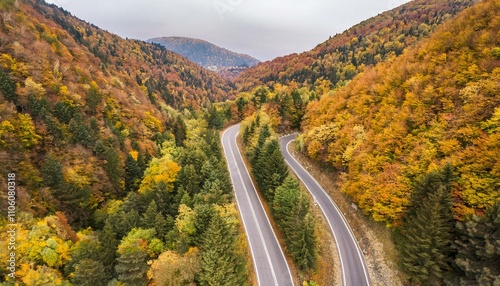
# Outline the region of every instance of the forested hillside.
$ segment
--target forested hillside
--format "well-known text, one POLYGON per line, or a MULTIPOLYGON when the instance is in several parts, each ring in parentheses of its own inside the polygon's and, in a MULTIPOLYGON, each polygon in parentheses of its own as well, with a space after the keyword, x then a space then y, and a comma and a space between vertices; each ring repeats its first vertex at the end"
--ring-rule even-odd
POLYGON ((2 164, 20 172, 18 177, 30 192, 20 203, 39 214, 54 209, 59 196, 51 198, 44 195, 43 190, 47 183, 42 172, 53 159, 63 163, 64 179, 81 188, 87 186, 94 202, 88 206, 95 209, 108 195, 119 197, 124 195, 124 164, 127 154, 132 151, 139 152, 141 160, 159 153, 158 146, 169 132, 176 133, 182 124, 181 119, 174 113, 172 108, 194 110, 226 97, 229 86, 219 77, 160 47, 137 41, 125 40, 71 17, 68 13, 38 1, 2 1, 3 5, 0 53, 0 89, 2 97, 1 126, 2 164))
MULTIPOLYGON (((1 218, 0 257, 9 257, 7 223, 16 223, 15 275, 18 281, 28 285, 98 285, 146 285, 153 282, 159 285, 177 285, 195 283, 213 286, 214 280, 227 285, 244 285, 247 281, 247 249, 232 196, 232 189, 219 145, 219 137, 214 125, 207 122, 212 102, 225 100, 232 87, 218 76, 159 46, 134 40, 125 40, 75 18, 57 7, 33 0, 0 0, 0 163, 2 167, 1 189, 15 185, 15 196, 2 191, 1 211, 6 214, 10 195, 16 211, 9 222, 6 215, 1 218)), ((2 258, 0 274, 3 282, 10 273, 8 260, 2 258)))
POLYGON ((375 219, 393 223, 397 222, 408 203, 409 195, 414 179, 448 162, 455 166, 460 177, 455 194, 455 209, 457 218, 489 207, 499 198, 498 187, 500 182, 495 174, 498 163, 493 155, 499 150, 496 141, 496 123, 499 112, 500 99, 498 95, 500 84, 499 29, 495 1, 489 1, 465 12, 458 18, 446 24, 428 40, 388 63, 380 64, 356 77, 348 86, 309 104, 302 123, 305 147, 310 157, 329 164, 339 171, 343 172, 344 188, 347 193, 352 195, 362 208, 371 213, 375 219))
MULTIPOLYGON (((319 253, 320 239, 308 199, 288 173, 277 148, 277 134, 302 129, 296 144, 300 150, 333 176, 341 189, 365 215, 392 230, 408 285, 496 285, 500 283, 500 217, 500 0, 444 0, 415 0, 362 23, 304 53, 279 58, 247 70, 233 84, 156 44, 121 38, 82 21, 63 10, 39 0, 0 0, 0 163, 3 169, 0 186, 7 191, 14 181, 15 195, 2 191, 0 208, 4 214, 15 200, 15 215, 0 217, 1 230, 7 230, 9 223, 16 222, 16 280, 28 285, 245 285, 252 283, 249 252, 232 195, 232 188, 220 146, 218 130, 229 124, 242 121, 241 139, 246 147, 256 183, 267 200, 289 254, 304 281, 329 269, 319 253)), ((0 232, 0 257, 9 257, 9 232, 0 232)), ((9 261, 0 259, 0 282, 9 279, 9 261)))
POLYGON ((430 38, 407 50, 400 56, 362 72, 347 85, 309 104, 302 123, 304 134, 299 143, 308 156, 332 169, 342 190, 367 214, 375 220, 397 228, 396 242, 400 250, 402 268, 414 283, 426 285, 469 285, 473 284, 490 285, 498 284, 500 254, 498 205, 500 201, 500 128, 500 1, 486 0, 466 10, 437 29, 430 38))
POLYGON ((243 72, 234 80, 239 90, 248 91, 259 85, 265 85, 271 87, 277 83, 284 85, 295 83, 299 85, 312 87, 326 84, 333 88, 343 86, 366 68, 400 55, 406 47, 413 45, 421 39, 427 37, 436 27, 475 2, 474 0, 415 0, 367 20, 333 37, 309 51, 277 58, 271 61, 262 63, 243 72))

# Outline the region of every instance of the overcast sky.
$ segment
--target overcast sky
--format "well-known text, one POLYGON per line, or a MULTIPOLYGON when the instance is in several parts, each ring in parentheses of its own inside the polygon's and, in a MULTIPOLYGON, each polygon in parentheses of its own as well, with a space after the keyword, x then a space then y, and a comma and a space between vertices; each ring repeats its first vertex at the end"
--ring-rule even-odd
POLYGON ((64 8, 76 16, 99 27, 123 37, 145 40, 155 37, 166 36, 179 36, 203 39, 233 51, 248 54, 260 60, 268 60, 291 53, 309 50, 334 35, 364 20, 409 1, 403 0, 206 0, 45 0, 64 8))

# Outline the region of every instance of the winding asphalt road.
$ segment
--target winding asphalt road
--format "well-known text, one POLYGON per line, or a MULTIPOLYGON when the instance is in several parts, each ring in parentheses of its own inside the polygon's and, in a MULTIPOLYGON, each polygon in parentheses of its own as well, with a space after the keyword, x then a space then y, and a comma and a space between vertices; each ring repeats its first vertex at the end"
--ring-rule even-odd
POLYGON ((222 143, 225 155, 228 165, 237 203, 246 233, 252 255, 255 272, 257 277, 258 285, 263 286, 273 285, 276 286, 294 286, 291 272, 266 213, 257 193, 239 150, 236 141, 240 124, 231 127, 225 130, 222 136, 222 143))
POLYGON ((340 258, 342 273, 343 286, 359 286, 370 285, 370 280, 365 261, 358 244, 346 220, 336 205, 320 185, 302 166, 291 154, 288 150, 289 143, 295 139, 296 134, 281 137, 280 142, 281 151, 287 163, 292 169, 298 177, 304 184, 313 197, 316 203, 321 209, 329 225, 330 229, 335 239, 340 258))

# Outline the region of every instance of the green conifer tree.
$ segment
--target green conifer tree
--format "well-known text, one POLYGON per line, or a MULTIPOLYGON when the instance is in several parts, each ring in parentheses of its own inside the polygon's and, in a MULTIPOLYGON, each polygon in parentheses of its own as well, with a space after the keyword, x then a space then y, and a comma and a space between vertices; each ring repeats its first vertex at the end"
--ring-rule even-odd
POLYGON ((157 207, 155 200, 152 200, 147 209, 142 216, 140 220, 140 227, 144 229, 147 229, 154 228, 157 214, 159 213, 157 207))
POLYGON ((101 260, 106 271, 110 276, 113 273, 116 259, 116 252, 119 242, 116 238, 116 234, 113 229, 112 225, 108 222, 106 222, 104 227, 102 231, 101 231, 99 235, 99 239, 101 246, 100 254, 101 260))
POLYGON ((452 261, 454 256, 454 251, 452 247, 452 242, 455 238, 455 230, 452 210, 451 193, 452 181, 454 177, 451 165, 447 165, 440 170, 428 173, 416 182, 412 199, 413 208, 409 211, 405 222, 396 238, 396 242, 399 249, 402 268, 414 283, 429 285, 442 285, 447 278, 453 275, 452 261))
POLYGON ((107 285, 107 277, 104 266, 103 266, 102 262, 90 259, 84 259, 78 263, 75 267, 75 271, 73 275, 72 280, 73 285, 78 286, 103 286, 107 285))
POLYGON ((231 286, 244 284, 245 279, 244 264, 244 259, 235 253, 236 243, 236 237, 235 230, 221 218, 220 214, 215 214, 205 232, 203 242, 201 246, 202 253, 201 256, 201 266, 202 270, 199 276, 199 282, 201 286, 210 285, 231 286))
POLYGON ((500 285, 500 205, 496 205, 482 217, 474 215, 468 222, 459 222, 457 225, 460 235, 456 242, 455 247, 458 252, 455 262, 462 272, 460 279, 460 285, 500 285))
POLYGON ((134 241, 129 241, 125 238, 119 247, 117 253, 118 254, 117 261, 115 268, 119 281, 125 283, 125 285, 137 286, 148 285, 148 280, 146 274, 149 267, 147 264, 148 254, 139 244, 139 239, 135 239, 134 241))
POLYGON ((284 233, 285 242, 293 260, 301 270, 305 270, 314 269, 317 259, 316 244, 316 237, 314 233, 315 224, 313 216, 309 212, 309 202, 306 194, 301 191, 297 181, 289 176, 282 185, 277 188, 273 203, 273 214, 280 228, 284 233))
POLYGON ((254 174, 257 182, 266 199, 271 202, 273 201, 275 189, 283 183, 288 175, 288 168, 282 156, 278 141, 274 139, 266 143, 259 157, 254 166, 254 174))
POLYGON ((125 163, 125 190, 127 193, 132 191, 136 191, 139 187, 143 174, 143 172, 140 167, 137 161, 129 154, 128 153, 125 163))
POLYGON ((307 271, 315 268, 316 264, 317 257, 316 246, 316 238, 314 232, 315 224, 314 217, 308 212, 305 217, 301 220, 296 229, 296 230, 291 232, 290 251, 293 259, 297 267, 303 271, 307 271))
POLYGON ((254 149, 252 155, 251 153, 250 162, 253 167, 257 162, 261 155, 261 152, 267 139, 269 138, 271 134, 269 130, 269 125, 265 124, 260 130, 258 139, 257 144, 254 149))

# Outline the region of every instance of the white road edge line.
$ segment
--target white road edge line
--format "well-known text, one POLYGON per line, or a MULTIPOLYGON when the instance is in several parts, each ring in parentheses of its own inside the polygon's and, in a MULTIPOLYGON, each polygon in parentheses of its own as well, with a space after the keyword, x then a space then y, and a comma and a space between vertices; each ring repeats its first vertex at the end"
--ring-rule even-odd
MULTIPOLYGON (((333 230, 332 224, 325 211, 323 208, 322 204, 318 201, 317 201, 315 196, 313 192, 310 189, 304 182, 304 181, 301 177, 294 169, 291 165, 291 164, 287 162, 287 163, 292 169, 296 175, 302 181, 304 186, 306 187, 309 192, 313 197, 314 200, 316 200, 323 213, 323 215, 326 219, 336 242, 336 247, 339 255, 339 259, 341 264, 342 280, 342 285, 345 285, 345 268, 343 262, 341 250, 340 250, 338 241, 339 241, 334 231, 333 230)), ((289 152, 288 153, 288 148, 289 144, 293 141, 290 141, 286 146, 286 152, 293 158, 289 152)), ((285 161, 287 161, 286 158, 285 161)), ((298 163, 297 160, 296 163, 298 163)))
MULTIPOLYGON (((245 231, 245 236, 249 245, 250 251, 251 251, 254 269, 256 273, 258 285, 261 285, 260 277, 259 272, 257 266, 255 262, 255 254, 252 245, 252 243, 249 238, 248 234, 248 230, 245 221, 245 219, 240 208, 239 204, 237 202, 236 206, 237 205, 243 224, 245 231)), ((228 170, 230 175, 231 181, 233 181, 231 174, 231 171, 229 167, 229 163, 226 158, 226 166, 228 170)), ((234 184, 234 182, 232 182, 233 187, 233 191, 235 195, 235 196, 237 200, 237 196, 234 184)), ((229 128, 223 132, 223 133, 221 137, 224 142, 224 137, 229 128)), ((223 141, 222 147, 224 151, 225 155, 226 153, 226 148, 224 147, 224 143, 223 141)))
MULTIPOLYGON (((355 243, 357 252, 363 267, 363 270, 367 285, 371 285, 368 277, 368 274, 364 258, 361 254, 359 245, 357 241, 354 237, 353 231, 350 226, 347 222, 344 216, 338 207, 331 198, 326 192, 323 188, 316 180, 295 158, 288 150, 289 144, 296 139, 287 143, 286 147, 286 151, 290 156, 299 166, 319 187, 322 192, 326 195, 332 204, 340 215, 344 224, 347 228, 350 234, 351 239, 355 243)), ((345 283, 345 272, 343 271, 343 279, 344 279, 343 283, 345 283)), ((329 221, 328 222, 333 234, 333 228, 329 221)), ((318 203, 324 214, 325 213, 320 203, 318 203)), ((310 189, 307 188, 310 193, 314 196, 310 189)), ((343 269, 344 269, 342 262, 342 258, 341 263, 343 269)), ((337 247, 338 249, 338 243, 336 243, 337 247)), ((340 255, 340 249, 339 251, 339 257, 340 255)), ((287 135, 292 136, 293 135, 287 135)), ((335 237, 335 233, 334 236, 335 237)))
MULTIPOLYGON (((278 285, 277 280, 272 262, 271 263, 270 258, 265 240, 263 238, 261 230, 256 217, 254 209, 252 204, 250 204, 253 216, 256 222, 261 240, 263 243, 265 250, 272 272, 275 285, 278 285)), ((287 261, 284 255, 282 248, 277 239, 277 237, 271 224, 266 212, 264 211, 264 214, 269 224, 274 237, 275 241, 278 246, 283 259, 287 267, 289 276, 291 280, 293 286, 294 284, 293 277, 287 261)), ((247 240, 251 249, 252 254, 257 277, 259 285, 261 285, 260 279, 255 261, 255 257, 253 249, 250 241, 248 237, 248 231, 247 233, 247 240)), ((241 174, 239 171, 238 175, 246 192, 245 192, 248 200, 250 203, 250 199, 241 174)), ((255 186, 250 176, 247 166, 243 164, 246 171, 250 178, 250 181, 256 193, 255 186)), ((229 145, 229 150, 235 162, 236 158, 230 143, 229 145)), ((261 200, 257 193, 257 197, 261 205, 262 209, 265 210, 261 200)), ((240 157, 243 162, 244 163, 244 161, 239 150, 238 146, 236 145, 240 157)), ((228 128, 223 132, 222 137, 224 137, 225 133, 231 128, 228 128)), ((235 187, 233 182, 233 188, 237 198, 235 187)), ((238 128, 235 137, 240 133, 238 128)), ((231 173, 228 162, 227 166, 230 173, 231 173)), ((244 221, 245 232, 247 230, 246 226, 244 221)), ((242 212, 238 204, 238 209, 242 212)), ((223 144, 224 152, 226 149, 223 144)), ((243 220, 243 214, 242 218, 243 220)))
MULTIPOLYGON (((245 183, 241 174, 241 172, 237 172, 242 184, 243 189, 244 188, 247 199, 249 204, 252 215, 255 221, 260 239, 264 247, 264 250, 272 273, 273 279, 275 285, 279 285, 277 279, 275 271, 271 260, 267 246, 267 244, 263 237, 262 231, 260 225, 256 216, 255 210, 251 201, 248 193, 248 189, 246 188, 245 183)), ((229 146, 229 150, 234 161, 235 163, 236 161, 236 157, 231 146, 229 146)))
MULTIPOLYGON (((287 261, 277 237, 267 214, 264 207, 259 195, 256 193, 265 215, 268 222, 272 231, 276 244, 277 244, 283 259, 287 267, 288 273, 290 277, 292 284, 292 286, 294 286, 294 282, 292 274, 287 261)), ((258 191, 257 190, 250 175, 250 180, 253 187, 255 191, 256 192, 258 191)), ((248 174, 250 174, 246 165, 245 163, 244 165, 245 169, 248 174)), ((244 161, 239 150, 239 148, 237 145, 238 152, 243 161, 244 163, 244 161)), ((236 135, 236 137, 239 133, 239 129, 236 135)))

